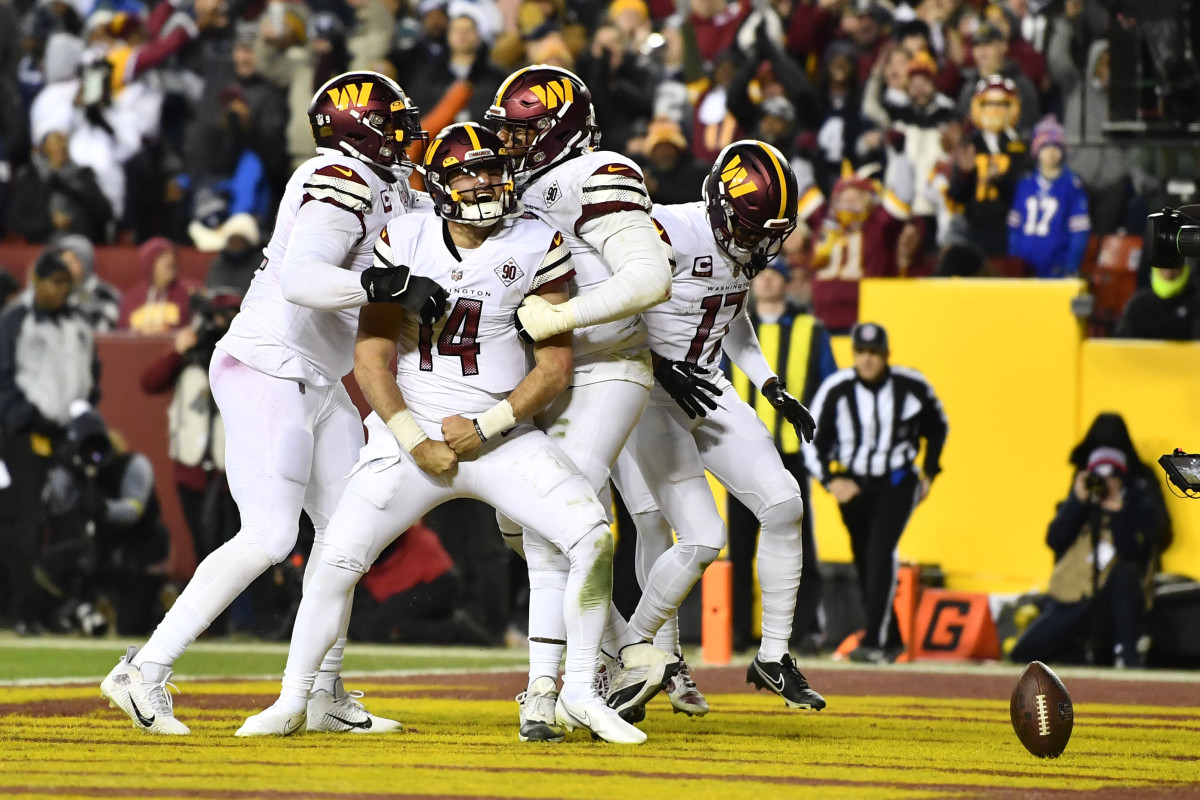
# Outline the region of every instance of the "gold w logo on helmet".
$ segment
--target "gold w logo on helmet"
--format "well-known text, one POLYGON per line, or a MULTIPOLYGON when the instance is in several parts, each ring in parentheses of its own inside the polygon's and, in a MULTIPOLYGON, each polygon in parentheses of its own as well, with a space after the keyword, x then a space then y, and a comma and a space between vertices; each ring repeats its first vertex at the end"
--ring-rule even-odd
POLYGON ((369 101, 373 86, 373 82, 365 82, 357 85, 351 84, 340 89, 332 87, 327 93, 338 110, 345 110, 351 106, 358 107, 365 106, 369 101))
POLYGON ((560 80, 551 81, 544 85, 537 85, 529 88, 547 109, 554 109, 560 105, 573 101, 574 90, 571 81, 565 78, 560 80))
POLYGON ((740 155, 735 155, 721 171, 721 180, 726 186, 731 197, 737 197, 755 191, 758 187, 754 181, 748 179, 748 174, 745 168, 741 166, 740 155))

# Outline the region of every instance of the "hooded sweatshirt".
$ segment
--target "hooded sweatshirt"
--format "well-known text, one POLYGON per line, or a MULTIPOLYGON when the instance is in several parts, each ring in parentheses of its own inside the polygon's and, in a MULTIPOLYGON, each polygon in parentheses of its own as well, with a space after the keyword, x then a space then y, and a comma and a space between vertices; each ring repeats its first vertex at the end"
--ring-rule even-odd
POLYGON ((120 293, 116 288, 100 279, 94 272, 95 251, 91 242, 84 236, 77 234, 68 234, 53 239, 52 244, 60 249, 72 251, 79 259, 83 266, 83 277, 71 296, 69 301, 92 326, 96 332, 106 332, 116 328, 120 315, 120 293))
POLYGON ((1128 173, 1130 167, 1128 149, 1117 144, 1103 132, 1109 113, 1108 91, 1095 77, 1097 64, 1110 47, 1105 39, 1094 42, 1088 51, 1085 70, 1081 73, 1070 59, 1070 24, 1061 20, 1051 43, 1050 63, 1052 75, 1060 87, 1064 101, 1064 125, 1068 144, 1072 149, 1072 169, 1086 186, 1095 188, 1111 186, 1122 181, 1128 173))
POLYGON ((155 288, 152 282, 154 264, 159 255, 175 249, 174 245, 164 237, 153 237, 138 249, 138 260, 145 279, 127 293, 122 302, 118 327, 144 333, 158 333, 180 328, 190 323, 191 315, 189 297, 195 287, 177 277, 164 289, 155 288))

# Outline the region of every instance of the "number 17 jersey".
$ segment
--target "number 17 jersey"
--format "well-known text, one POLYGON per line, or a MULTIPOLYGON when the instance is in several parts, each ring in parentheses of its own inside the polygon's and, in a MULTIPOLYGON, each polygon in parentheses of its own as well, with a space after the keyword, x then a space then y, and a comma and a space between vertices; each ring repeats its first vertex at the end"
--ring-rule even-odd
POLYGON ((398 346, 397 382, 410 410, 431 438, 441 439, 440 424, 443 418, 457 414, 469 416, 483 412, 508 395, 529 371, 526 350, 515 329, 515 312, 525 297, 546 286, 565 281, 574 275, 570 252, 559 233, 538 219, 521 217, 505 219, 477 249, 460 249, 454 246, 444 221, 431 213, 393 218, 377 240, 375 266, 387 268, 400 264, 408 265, 412 273, 435 281, 449 292, 448 313, 433 325, 420 324, 416 315, 408 314, 398 346))
POLYGON ((702 202, 667 206, 654 205, 652 216, 662 239, 670 245, 673 255, 671 294, 669 299, 643 312, 651 350, 659 356, 675 361, 685 361, 714 369, 719 368, 722 353, 721 342, 730 324, 737 316, 745 314, 750 280, 721 249, 712 231, 705 206, 702 202))

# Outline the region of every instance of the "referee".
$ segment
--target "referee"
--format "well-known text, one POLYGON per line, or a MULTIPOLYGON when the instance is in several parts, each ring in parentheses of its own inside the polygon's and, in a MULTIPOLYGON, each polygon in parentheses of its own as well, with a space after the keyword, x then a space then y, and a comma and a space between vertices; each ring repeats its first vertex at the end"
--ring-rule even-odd
POLYGON ((887 330, 875 323, 859 323, 851 332, 855 367, 837 371, 821 384, 812 407, 817 426, 815 438, 806 448, 810 471, 837 500, 850 540, 866 618, 864 637, 850 656, 852 661, 879 663, 888 661, 887 647, 900 645, 898 641, 889 641, 889 632, 899 633, 890 615, 897 571, 896 547, 914 507, 927 496, 933 479, 940 471, 939 461, 948 430, 945 413, 929 382, 916 370, 890 366, 887 330), (922 476, 914 466, 921 438, 926 441, 922 476))

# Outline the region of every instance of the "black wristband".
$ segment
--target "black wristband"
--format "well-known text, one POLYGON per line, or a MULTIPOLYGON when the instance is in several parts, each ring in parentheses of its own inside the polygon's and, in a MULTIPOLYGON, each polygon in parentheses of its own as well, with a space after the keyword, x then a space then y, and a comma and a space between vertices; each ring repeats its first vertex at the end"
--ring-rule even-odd
POLYGON ((473 419, 472 421, 475 428, 477 434, 482 442, 486 442, 487 438, 484 434, 481 428, 477 419, 473 419))

